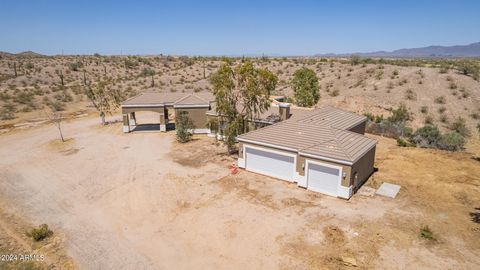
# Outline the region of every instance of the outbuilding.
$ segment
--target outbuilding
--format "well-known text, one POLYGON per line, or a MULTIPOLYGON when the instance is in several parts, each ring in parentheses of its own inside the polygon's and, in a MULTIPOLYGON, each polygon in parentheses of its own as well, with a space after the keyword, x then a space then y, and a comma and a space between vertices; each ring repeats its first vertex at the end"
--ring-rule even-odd
POLYGON ((250 171, 297 183, 301 187, 328 195, 349 199, 352 195, 368 178, 374 172, 374 161, 376 146, 376 141, 363 135, 365 129, 366 117, 332 107, 326 107, 312 111, 306 115, 289 119, 239 136, 239 155, 238 166, 250 171))
MULTIPOLYGON (((146 111, 158 113, 158 122, 153 124, 158 131, 165 132, 170 125, 174 129, 174 116, 182 112, 188 114, 192 121, 194 126, 193 133, 209 133, 206 124, 207 118, 206 113, 210 108, 210 104, 214 99, 212 93, 142 93, 123 102, 121 105, 123 117, 123 131, 126 133, 137 130, 145 123, 139 123, 136 118, 136 113, 146 111)), ((148 124, 152 127, 152 122, 148 124)))

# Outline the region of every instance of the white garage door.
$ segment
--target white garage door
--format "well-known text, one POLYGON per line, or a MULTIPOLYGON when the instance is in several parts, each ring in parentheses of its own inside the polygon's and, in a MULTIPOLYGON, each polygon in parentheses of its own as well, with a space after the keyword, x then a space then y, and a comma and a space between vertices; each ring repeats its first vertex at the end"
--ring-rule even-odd
POLYGON ((318 192, 333 196, 337 196, 338 191, 338 187, 340 179, 340 169, 324 166, 318 164, 308 163, 308 170, 307 189, 318 192))
POLYGON ((245 154, 246 169, 250 171, 270 176, 289 181, 293 181, 293 174, 295 170, 294 157, 257 149, 246 147, 245 150, 245 154))

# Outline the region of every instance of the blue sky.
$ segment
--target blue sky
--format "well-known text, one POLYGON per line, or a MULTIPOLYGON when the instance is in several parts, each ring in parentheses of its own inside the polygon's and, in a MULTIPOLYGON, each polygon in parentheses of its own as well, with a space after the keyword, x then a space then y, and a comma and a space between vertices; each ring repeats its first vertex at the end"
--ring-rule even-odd
POLYGON ((363 52, 435 45, 448 45, 467 44, 480 41, 480 1, 472 0, 444 1, 440 0, 392 1, 356 1, 352 0, 322 1, 167 1, 92 1, 2 0, 0 4, 0 51, 17 52, 30 50, 46 54, 80 54, 157 54, 194 55, 246 55, 253 54, 280 55, 311 55, 317 53, 338 53, 363 52))

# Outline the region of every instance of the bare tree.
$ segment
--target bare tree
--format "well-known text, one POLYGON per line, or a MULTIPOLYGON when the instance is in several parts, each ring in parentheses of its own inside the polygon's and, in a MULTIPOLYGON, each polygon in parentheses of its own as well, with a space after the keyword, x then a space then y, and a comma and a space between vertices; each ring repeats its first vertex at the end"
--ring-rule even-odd
POLYGON ((45 110, 45 113, 50 122, 53 123, 58 130, 61 138, 62 142, 65 142, 65 140, 63 135, 61 123, 62 123, 63 117, 61 113, 53 109, 48 110, 50 111, 45 110))

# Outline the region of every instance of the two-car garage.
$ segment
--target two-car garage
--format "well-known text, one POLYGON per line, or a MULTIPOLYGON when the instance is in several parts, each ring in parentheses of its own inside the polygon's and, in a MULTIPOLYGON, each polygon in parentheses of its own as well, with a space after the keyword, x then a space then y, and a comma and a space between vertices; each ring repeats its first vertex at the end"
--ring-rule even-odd
MULTIPOLYGON (((250 171, 291 182, 295 182, 296 176, 296 154, 278 151, 271 149, 257 147, 250 145, 245 145, 244 151, 245 155, 245 168, 250 171)), ((305 187, 310 190, 333 196, 337 196, 338 187, 341 183, 341 174, 342 168, 318 162, 308 161, 306 163, 305 187)))
MULTIPOLYGON (((305 118, 293 120, 288 120, 243 134, 237 137, 240 146, 238 166, 247 170, 295 183, 299 186, 315 192, 348 199, 352 196, 353 192, 359 188, 373 172, 376 141, 361 134, 340 128, 335 128, 327 124, 340 122, 345 126, 363 126, 364 116, 355 117, 348 113, 334 114, 330 108, 329 113, 329 123, 324 123, 318 120, 323 118, 313 113, 305 118), (333 120, 334 115, 340 115, 333 120)), ((358 132, 363 133, 361 127, 358 132)), ((325 112, 320 110, 319 114, 325 112)))

